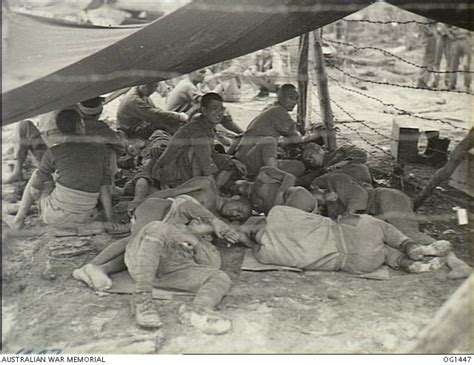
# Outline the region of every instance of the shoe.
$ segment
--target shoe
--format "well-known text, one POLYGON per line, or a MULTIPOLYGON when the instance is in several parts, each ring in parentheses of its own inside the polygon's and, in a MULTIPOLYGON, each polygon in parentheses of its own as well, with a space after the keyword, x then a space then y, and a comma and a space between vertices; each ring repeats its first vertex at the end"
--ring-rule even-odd
POLYGON ((232 327, 232 321, 223 317, 212 311, 184 304, 179 308, 178 315, 178 319, 180 323, 190 325, 207 334, 214 335, 219 335, 227 333, 232 327))
POLYGON ((148 293, 134 293, 132 299, 132 310, 135 314, 137 324, 142 327, 147 328, 158 328, 162 326, 162 323, 155 306, 155 304, 153 301, 152 294, 147 292, 148 293))

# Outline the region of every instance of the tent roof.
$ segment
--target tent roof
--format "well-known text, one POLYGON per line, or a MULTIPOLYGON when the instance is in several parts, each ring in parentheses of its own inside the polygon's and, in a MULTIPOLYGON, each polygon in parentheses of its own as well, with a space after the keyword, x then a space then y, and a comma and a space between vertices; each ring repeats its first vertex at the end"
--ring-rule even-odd
MULTIPOLYGON (((240 56, 287 40, 335 21, 369 5, 371 0, 262 0, 196 0, 143 27, 118 27, 114 28, 86 27, 62 24, 54 20, 10 13, 4 41, 2 95, 2 126, 7 124, 71 105, 79 101, 122 88, 161 79, 165 79, 222 61, 240 56)), ((391 0, 392 4, 399 5, 422 15, 434 14, 435 7, 427 8, 423 4, 441 4, 441 1, 424 2, 418 7, 409 1, 391 0)), ((460 21, 457 15, 466 3, 456 0, 448 9, 442 3, 444 19, 460 21)))

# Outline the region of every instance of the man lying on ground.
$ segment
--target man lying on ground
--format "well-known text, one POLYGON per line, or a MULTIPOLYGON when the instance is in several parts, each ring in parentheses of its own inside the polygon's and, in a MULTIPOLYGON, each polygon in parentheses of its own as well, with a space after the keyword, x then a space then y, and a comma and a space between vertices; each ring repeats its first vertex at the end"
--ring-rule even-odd
POLYGON ((372 183, 372 179, 368 167, 363 166, 367 161, 367 153, 363 150, 352 145, 346 144, 329 153, 325 148, 324 148, 315 143, 308 143, 305 147, 302 156, 304 162, 306 166, 306 171, 298 179, 296 184, 301 186, 308 187, 315 178, 332 171, 341 171, 352 176, 361 182, 372 183))
POLYGON ((328 271, 343 271, 355 274, 375 272, 383 263, 395 269, 402 269, 410 273, 418 273, 436 270, 444 266, 449 250, 449 245, 440 245, 436 244, 424 245, 414 242, 390 224, 368 215, 352 215, 337 221, 315 214, 308 213, 291 207, 275 206, 265 218, 251 218, 252 222, 237 228, 249 238, 246 243, 255 242, 254 251, 255 256, 260 263, 297 267, 305 270, 328 271))
POLYGON ((141 200, 134 200, 129 203, 129 213, 131 214, 143 201, 158 198, 173 198, 185 194, 190 196, 197 200, 201 205, 212 212, 216 216, 225 218, 231 221, 245 221, 251 214, 251 206, 249 201, 245 198, 236 196, 229 198, 221 196, 219 191, 213 178, 208 176, 202 176, 193 178, 175 188, 166 189, 157 191, 149 195, 145 198, 141 200))
POLYGON ((236 243, 239 238, 237 232, 202 206, 193 198, 183 195, 174 200, 157 198, 145 201, 135 212, 131 236, 115 242, 102 251, 92 262, 73 272, 74 278, 82 281, 94 289, 105 290, 112 284, 108 274, 122 271, 126 268, 135 281, 135 290, 132 301, 137 322, 140 326, 156 328, 162 325, 152 299, 152 288, 156 277, 160 287, 195 292, 196 296, 191 306, 183 305, 179 310, 179 320, 184 323, 188 323, 209 334, 218 334, 226 332, 231 328, 231 322, 217 315, 213 310, 230 288, 231 282, 227 274, 219 270, 221 263, 219 253, 210 242, 202 238, 203 234, 215 233, 217 237, 224 239, 231 243, 236 243), (198 228, 204 225, 204 231, 198 228))
POLYGON ((260 170, 254 182, 239 180, 235 182, 238 193, 250 199, 253 207, 257 212, 267 214, 271 208, 277 205, 281 205, 290 206, 308 212, 312 212, 317 210, 317 201, 309 191, 302 187, 298 187, 294 186, 297 178, 293 175, 274 167, 263 166, 260 170))
MULTIPOLYGON (((355 179, 343 173, 332 172, 315 179, 311 185, 317 196, 319 205, 327 204, 329 218, 336 219, 339 215, 349 216, 354 213, 361 214, 369 214, 385 221, 391 224, 415 242, 425 245, 436 245, 449 247, 449 242, 444 240, 438 241, 419 230, 418 220, 413 210, 413 204, 409 196, 399 190, 388 188, 372 188, 365 184, 361 184, 355 179), (325 192, 321 191, 323 188, 325 192)), ((449 277, 456 278, 462 273, 457 271, 449 273, 449 277)), ((468 268, 466 267, 462 271, 466 274, 468 268)))
POLYGON ((91 218, 99 198, 103 206, 106 220, 110 222, 113 214, 111 202, 110 179, 105 146, 101 144, 84 142, 78 134, 78 125, 81 125, 81 117, 78 112, 72 109, 67 109, 59 112, 55 118, 58 130, 65 136, 65 142, 51 147, 45 154, 38 169, 34 172, 25 188, 18 212, 11 224, 13 229, 20 229, 23 225, 25 219, 34 200, 38 200, 43 221, 57 228, 75 228, 86 225, 91 222, 91 218), (54 181, 52 175, 55 171, 58 177, 54 181))

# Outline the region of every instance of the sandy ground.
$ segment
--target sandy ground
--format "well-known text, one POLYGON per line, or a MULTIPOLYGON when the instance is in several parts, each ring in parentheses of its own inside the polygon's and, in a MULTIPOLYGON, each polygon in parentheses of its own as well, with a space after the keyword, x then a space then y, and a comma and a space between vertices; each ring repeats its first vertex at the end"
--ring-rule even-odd
MULTIPOLYGON (((446 278, 447 268, 433 273, 410 275, 390 270, 390 280, 380 281, 363 279, 340 273, 309 272, 305 273, 279 272, 254 273, 241 271, 244 248, 219 246, 223 260, 223 268, 233 279, 232 290, 219 306, 219 311, 233 320, 233 329, 223 336, 209 336, 177 323, 177 309, 181 303, 191 301, 190 296, 176 296, 171 300, 156 301, 164 323, 159 331, 148 331, 138 328, 131 314, 128 295, 96 293, 71 277, 72 270, 88 262, 103 248, 116 238, 105 235, 90 237, 54 238, 40 221, 35 209, 26 222, 28 238, 7 238, 3 243, 3 302, 3 351, 12 353, 29 351, 36 353, 43 351, 73 353, 379 353, 400 352, 415 339, 418 332, 430 322, 436 312, 462 282, 446 278), (58 248, 75 252, 74 256, 58 255, 58 248)), ((352 124, 352 130, 340 123, 340 144, 346 139, 369 151, 369 165, 376 168, 373 175, 381 182, 389 180, 385 172, 391 171, 392 163, 389 153, 392 121, 397 116, 393 110, 375 101, 342 89, 335 82, 330 82, 330 96, 356 119, 365 119, 374 130, 359 124, 352 124)), ((368 90, 361 90, 361 84, 343 78, 337 70, 329 68, 328 72, 346 87, 360 91, 421 115, 439 118, 453 118, 452 124, 466 129, 469 112, 469 95, 406 89, 364 83, 368 90)), ((443 183, 440 190, 423 205, 419 212, 425 218, 421 228, 433 237, 451 240, 456 254, 473 265, 468 236, 473 232, 468 226, 458 226, 454 206, 469 208, 473 199, 443 183)), ((242 102, 227 105, 235 120, 243 127, 272 99, 252 100, 254 93, 247 85, 242 102)), ((408 164, 406 170, 421 184, 426 183, 436 169, 425 165, 408 164)), ((12 148, 13 126, 3 128, 3 173, 7 170, 12 148)), ((466 133, 449 125, 434 122, 444 136, 451 138, 450 150, 466 133)), ((4 201, 18 200, 23 185, 2 186, 4 201)), ((416 73, 400 76, 391 72, 390 81, 411 85, 415 83, 416 73)), ((312 87, 311 121, 320 121, 318 103, 312 87)), ((385 77, 374 68, 352 68, 351 73, 374 72, 373 80, 385 77)), ((105 116, 112 121, 119 99, 107 105, 105 116)), ((345 121, 351 119, 332 104, 336 120, 345 121)), ((459 343, 456 351, 465 352, 473 349, 467 337, 465 343, 459 343)), ((413 197, 415 190, 408 185, 406 192, 413 197)))

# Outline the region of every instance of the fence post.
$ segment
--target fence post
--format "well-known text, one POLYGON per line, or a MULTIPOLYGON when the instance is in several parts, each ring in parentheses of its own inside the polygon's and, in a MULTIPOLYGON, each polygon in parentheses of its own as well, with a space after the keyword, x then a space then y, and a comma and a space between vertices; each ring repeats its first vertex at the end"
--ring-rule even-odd
POLYGON ((298 74, 297 78, 298 82, 298 91, 299 95, 297 111, 297 127, 300 133, 304 135, 305 133, 308 93, 308 71, 309 37, 309 33, 305 33, 299 37, 298 70, 298 74))
POLYGON ((328 151, 334 151, 337 147, 333 122, 333 116, 331 108, 328 86, 328 80, 325 67, 324 58, 322 50, 322 41, 319 32, 319 28, 313 32, 314 36, 314 50, 315 66, 317 82, 318 96, 323 122, 327 132, 328 151))

